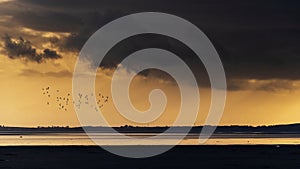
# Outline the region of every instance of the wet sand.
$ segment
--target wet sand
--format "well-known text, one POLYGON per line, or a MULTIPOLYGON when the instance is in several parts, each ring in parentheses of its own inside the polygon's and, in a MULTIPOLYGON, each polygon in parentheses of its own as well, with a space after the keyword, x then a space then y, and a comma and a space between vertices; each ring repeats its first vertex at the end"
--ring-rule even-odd
POLYGON ((200 168, 217 169, 215 168, 226 169, 242 168, 251 169, 263 169, 267 168, 274 169, 278 168, 287 169, 300 169, 300 146, 288 145, 283 145, 279 147, 272 145, 267 146, 261 145, 239 146, 229 145, 231 146, 177 146, 171 150, 163 154, 153 157, 142 159, 132 159, 121 157, 111 154, 97 146, 22 146, 0 147, 0 168, 11 169, 51 169, 55 168, 68 169, 139 169, 178 169, 200 168))

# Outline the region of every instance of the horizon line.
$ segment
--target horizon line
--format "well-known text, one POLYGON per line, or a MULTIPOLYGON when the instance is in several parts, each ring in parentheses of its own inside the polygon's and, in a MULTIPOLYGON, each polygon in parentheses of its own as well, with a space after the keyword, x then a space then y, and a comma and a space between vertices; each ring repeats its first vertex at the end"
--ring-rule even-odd
POLYGON ((185 125, 179 126, 166 126, 168 125, 162 126, 159 125, 155 126, 135 126, 131 125, 113 126, 67 126, 69 125, 63 126, 58 126, 54 125, 50 126, 30 126, 32 127, 26 126, 10 126, 0 125, 0 128, 32 128, 38 129, 41 128, 67 128, 71 129, 80 128, 90 127, 111 128, 124 128, 128 127, 135 128, 158 128, 181 127, 188 127, 192 128, 208 126, 209 127, 250 127, 254 128, 263 127, 272 127, 281 126, 296 125, 300 125, 300 121, 299 123, 277 124, 269 125, 239 125, 235 124, 231 125, 205 125, 187 126, 183 126, 185 125))

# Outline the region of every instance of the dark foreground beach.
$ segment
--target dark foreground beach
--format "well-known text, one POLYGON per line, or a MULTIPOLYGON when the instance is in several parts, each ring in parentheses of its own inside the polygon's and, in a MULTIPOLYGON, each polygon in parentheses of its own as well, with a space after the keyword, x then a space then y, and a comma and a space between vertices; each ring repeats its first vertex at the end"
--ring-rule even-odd
POLYGON ((22 146, 0 147, 0 168, 25 169, 51 169, 55 168, 78 169, 136 169, 154 169, 167 168, 174 169, 178 168, 183 169, 194 168, 206 168, 210 169, 214 168, 225 169, 234 168, 261 169, 269 168, 274 169, 278 168, 287 169, 300 169, 300 146, 287 145, 277 146, 264 146, 256 145, 254 146, 177 146, 171 150, 163 154, 154 157, 142 159, 132 159, 121 157, 111 154, 97 146, 22 146))

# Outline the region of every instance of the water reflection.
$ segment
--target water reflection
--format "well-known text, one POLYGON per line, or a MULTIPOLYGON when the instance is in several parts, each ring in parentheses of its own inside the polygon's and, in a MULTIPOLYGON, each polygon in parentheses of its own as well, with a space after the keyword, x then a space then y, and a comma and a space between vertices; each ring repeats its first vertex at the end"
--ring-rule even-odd
MULTIPOLYGON (((45 133, 27 134, 23 135, 11 133, 0 133, 0 146, 7 146, 36 145, 36 146, 41 145, 96 145, 85 133, 45 133)), ((261 144, 266 145, 289 144, 300 144, 300 138, 299 134, 266 134, 253 133, 249 134, 216 134, 211 137, 204 145, 254 145, 261 144)), ((91 135, 95 139, 99 139, 102 145, 136 145, 139 138, 147 138, 152 136, 155 134, 147 133, 128 133, 127 135, 131 136, 131 139, 122 139, 118 136, 113 134, 105 133, 95 133, 91 135)), ((148 139, 142 143, 145 145, 166 145, 170 144, 171 140, 175 138, 181 134, 169 134, 171 135, 164 136, 163 139, 148 139)), ((191 134, 181 141, 180 145, 198 145, 198 135, 194 134, 191 134)))

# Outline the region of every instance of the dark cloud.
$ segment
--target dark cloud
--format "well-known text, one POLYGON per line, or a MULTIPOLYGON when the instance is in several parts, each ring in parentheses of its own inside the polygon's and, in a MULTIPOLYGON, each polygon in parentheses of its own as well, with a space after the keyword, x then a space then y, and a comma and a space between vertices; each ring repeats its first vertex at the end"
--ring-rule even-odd
POLYGON ((43 52, 42 57, 46 59, 57 59, 61 58, 61 56, 57 54, 57 52, 53 50, 49 49, 45 49, 43 52))
MULTIPOLYGON (((80 51, 83 45, 90 36, 98 29, 110 21, 124 15, 138 12, 153 11, 163 12, 173 14, 186 19, 194 24, 204 31, 216 48, 224 65, 228 80, 233 89, 235 84, 232 80, 239 79, 244 80, 251 79, 268 80, 275 79, 300 80, 300 50, 299 46, 300 42, 300 1, 294 0, 287 1, 283 0, 267 0, 263 1, 259 0, 190 0, 186 1, 178 0, 167 0, 163 1, 159 0, 129 0, 125 1, 111 0, 93 0, 89 1, 75 0, 71 1, 65 0, 21 0, 16 2, 6 3, 7 7, 2 6, 0 13, 13 16, 12 22, 18 25, 41 31, 68 32, 72 34, 65 39, 55 40, 55 44, 64 50, 80 51)), ((108 54, 101 66, 108 67, 115 67, 126 55, 135 50, 147 47, 159 47, 171 50, 177 54, 192 67, 193 71, 197 76, 202 77, 205 72, 201 63, 194 54, 177 41, 163 37, 159 38, 149 36, 145 36, 137 40, 132 39, 122 43, 123 47, 116 47, 108 54)), ((26 52, 32 52, 32 49, 26 52)))
MULTIPOLYGON (((25 1, 36 5, 51 9, 55 9, 62 12, 62 9, 79 18, 82 22, 78 22, 80 28, 67 38, 60 43, 61 48, 72 50, 79 51, 88 38, 99 28, 108 22, 121 16, 135 12, 154 11, 166 12, 180 16, 192 22, 205 32, 217 49, 224 64, 227 76, 230 79, 240 78, 263 79, 271 79, 275 78, 288 79, 300 79, 299 69, 300 65, 300 48, 298 47, 300 43, 300 12, 298 9, 300 3, 296 1, 283 1, 279 0, 265 1, 239 1, 237 0, 223 1, 214 0, 210 1, 163 1, 136 1, 132 0, 124 2, 116 1, 92 1, 88 3, 82 3, 82 1, 75 1, 71 4, 66 3, 66 1, 31 1, 25 1), (81 10, 77 10, 81 6, 81 10)), ((140 46, 150 47, 155 42, 148 42, 152 40, 145 38, 141 41, 136 43, 127 42, 124 48, 132 48, 141 49, 140 46), (140 44, 141 42, 145 43, 144 45, 140 44)), ((109 55, 110 61, 106 60, 103 65, 108 67, 116 65, 124 57, 118 54, 119 58, 109 55)), ((191 64, 195 64, 195 57, 192 57, 186 49, 181 53, 185 61, 191 64)), ((166 44, 161 42, 161 40, 156 40, 156 46, 165 48, 166 44)), ((179 47, 175 44, 167 44, 167 49, 179 47)), ((195 65, 195 70, 200 66, 195 65)))
POLYGON ((40 63, 46 60, 47 59, 58 59, 62 57, 55 51, 50 49, 46 49, 41 53, 37 53, 36 49, 32 47, 30 41, 26 40, 21 37, 17 40, 13 40, 10 36, 6 34, 3 38, 4 44, 4 49, 10 59, 22 59, 26 61, 31 61, 35 62, 40 63))

